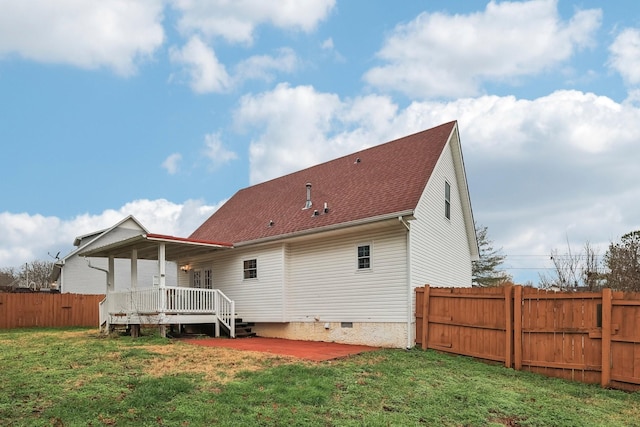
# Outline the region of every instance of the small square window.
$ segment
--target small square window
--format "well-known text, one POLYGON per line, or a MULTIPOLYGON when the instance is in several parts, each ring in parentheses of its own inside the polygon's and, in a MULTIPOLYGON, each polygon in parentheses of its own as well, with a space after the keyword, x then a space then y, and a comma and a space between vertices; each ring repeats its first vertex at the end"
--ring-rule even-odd
POLYGON ((358 269, 369 269, 371 266, 371 254, 370 245, 359 245, 358 248, 358 269))
POLYGON ((245 260, 243 264, 244 272, 244 279, 250 279, 257 278, 257 259, 252 259, 248 260, 245 260))
POLYGON ((451 210, 450 195, 451 190, 450 189, 450 185, 449 183, 445 181, 445 218, 450 219, 451 210))

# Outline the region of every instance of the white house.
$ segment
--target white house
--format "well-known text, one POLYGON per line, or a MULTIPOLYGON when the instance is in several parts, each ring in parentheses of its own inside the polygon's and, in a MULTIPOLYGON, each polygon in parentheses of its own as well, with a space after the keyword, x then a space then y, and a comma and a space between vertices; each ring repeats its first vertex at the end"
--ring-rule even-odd
MULTIPOLYGON (((55 263, 51 279, 56 282, 59 290, 63 293, 94 294, 105 294, 107 290, 107 279, 108 263, 105 258, 87 258, 79 256, 81 252, 132 237, 148 233, 147 229, 133 216, 128 216, 109 228, 76 237, 73 243, 76 248, 55 263)), ((129 260, 117 259, 115 269, 115 274, 112 280, 115 289, 127 289, 131 287, 131 264, 129 260)), ((158 271, 157 261, 146 261, 136 262, 136 281, 151 286, 158 271)), ((167 268, 169 276, 175 281, 177 274, 177 268, 174 262, 167 268)))
MULTIPOLYGON (((457 121, 430 129, 240 190, 186 239, 147 237, 143 244, 157 243, 157 248, 150 251, 149 258, 170 259, 179 263, 177 290, 213 288, 234 304, 231 310, 245 321, 253 323, 253 331, 261 336, 326 341, 394 347, 412 347, 414 343, 414 288, 426 284, 437 286, 471 286, 473 260, 478 259, 478 248, 459 136, 457 121), (199 243, 206 246, 196 252, 199 243)), ((87 252, 91 256, 125 257, 134 249, 140 258, 142 240, 130 240, 87 252)), ((164 296, 175 301, 176 293, 164 296)))

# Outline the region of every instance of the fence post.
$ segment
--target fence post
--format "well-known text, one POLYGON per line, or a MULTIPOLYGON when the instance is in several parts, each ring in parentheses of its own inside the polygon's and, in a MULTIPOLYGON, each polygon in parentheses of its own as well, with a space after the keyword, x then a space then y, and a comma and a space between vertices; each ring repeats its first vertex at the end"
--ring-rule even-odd
POLYGON ((514 323, 513 321, 514 328, 513 332, 514 340, 513 344, 514 346, 514 369, 518 370, 522 370, 522 312, 523 290, 522 285, 516 285, 514 289, 513 309, 514 323))
POLYGON ((602 353, 601 386, 604 387, 608 387, 611 379, 611 328, 612 306, 612 291, 608 288, 602 289, 602 353))
POLYGON ((421 346, 423 350, 428 349, 428 320, 429 312, 428 314, 429 308, 429 289, 430 291, 429 285, 425 285, 424 290, 422 310, 422 335, 421 339, 422 341, 421 346))
POLYGON ((506 335, 505 344, 506 345, 505 352, 505 365, 508 369, 512 367, 513 341, 513 323, 512 300, 512 292, 513 288, 511 284, 504 287, 505 296, 504 300, 505 302, 505 331, 506 335))

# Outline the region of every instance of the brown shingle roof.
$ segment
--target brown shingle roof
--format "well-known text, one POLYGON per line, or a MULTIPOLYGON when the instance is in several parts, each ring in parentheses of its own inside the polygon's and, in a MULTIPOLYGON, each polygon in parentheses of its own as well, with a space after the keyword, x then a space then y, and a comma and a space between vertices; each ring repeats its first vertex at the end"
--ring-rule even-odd
POLYGON ((240 190, 191 235, 191 239, 231 242, 235 244, 307 231, 395 213, 413 211, 457 122, 451 122, 430 129, 361 151, 287 175, 240 190), (306 183, 312 183, 311 196, 313 206, 309 209, 303 209, 306 201, 306 183), (329 213, 323 213, 324 202, 328 203, 329 213), (317 209, 321 213, 314 217, 312 212, 317 209))

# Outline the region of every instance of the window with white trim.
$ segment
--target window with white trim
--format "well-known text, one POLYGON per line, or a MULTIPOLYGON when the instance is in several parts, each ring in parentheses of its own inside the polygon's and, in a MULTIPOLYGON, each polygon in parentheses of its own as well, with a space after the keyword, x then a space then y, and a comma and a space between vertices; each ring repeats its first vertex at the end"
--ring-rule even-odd
POLYGON ((248 260, 244 260, 243 265, 243 275, 244 279, 254 279, 258 277, 257 274, 257 259, 250 259, 248 260))
POLYGON ((207 289, 213 289, 212 269, 209 268, 204 270, 204 285, 203 287, 207 289))
POLYGON ((451 212, 451 205, 450 200, 451 200, 450 196, 451 190, 450 185, 446 180, 445 183, 445 217, 450 220, 451 212))
POLYGON ((202 288, 202 270, 198 270, 200 269, 196 270, 193 270, 193 287, 196 288, 202 288))
POLYGON ((363 245, 359 245, 357 249, 357 258, 358 270, 365 270, 371 268, 371 245, 367 244, 363 245))

